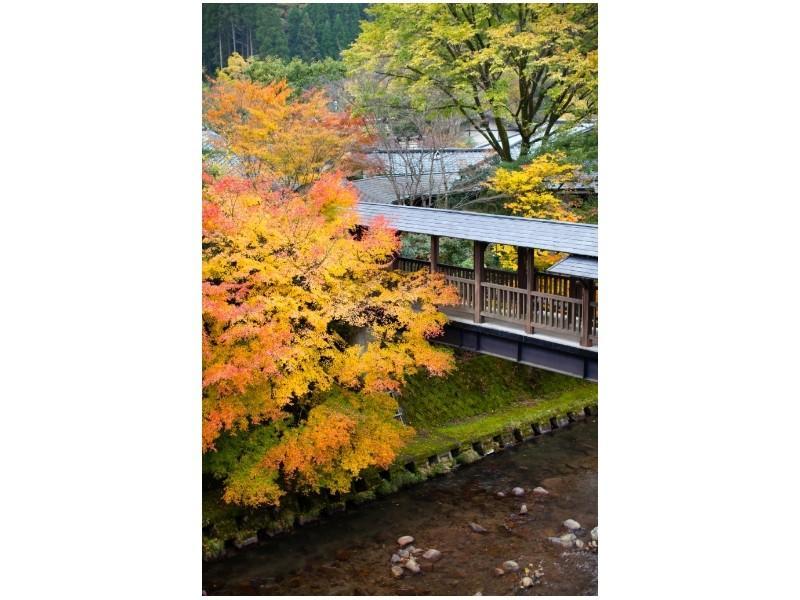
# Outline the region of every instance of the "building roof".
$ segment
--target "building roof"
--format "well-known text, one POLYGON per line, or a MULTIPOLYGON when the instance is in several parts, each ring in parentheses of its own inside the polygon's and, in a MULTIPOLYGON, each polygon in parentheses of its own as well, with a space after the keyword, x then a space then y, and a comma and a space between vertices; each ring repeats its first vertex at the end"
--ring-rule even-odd
POLYGON ((362 201, 357 204, 361 224, 369 226, 376 217, 385 217, 391 226, 401 231, 503 244, 597 257, 597 225, 573 223, 459 211, 372 203, 362 201))
POLYGON ((400 192, 400 199, 405 199, 411 196, 443 195, 449 187, 452 187, 454 182, 450 177, 434 174, 430 176, 415 177, 397 176, 391 178, 384 176, 371 177, 350 182, 356 189, 361 201, 382 204, 391 204, 399 200, 396 190, 400 192))
POLYGON ((546 272, 556 274, 594 279, 598 279, 598 261, 596 257, 581 256, 571 255, 548 268, 546 272))

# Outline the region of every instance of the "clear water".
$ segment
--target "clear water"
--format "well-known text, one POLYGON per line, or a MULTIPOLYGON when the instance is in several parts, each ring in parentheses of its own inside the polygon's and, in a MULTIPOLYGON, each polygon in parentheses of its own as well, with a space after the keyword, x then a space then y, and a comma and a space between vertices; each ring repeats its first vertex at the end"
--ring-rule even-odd
POLYGON ((597 525, 597 418, 593 417, 518 445, 445 475, 300 529, 257 546, 248 547, 223 560, 204 565, 203 589, 210 595, 476 595, 596 595, 597 591, 597 554, 589 549, 564 548, 547 539, 567 532, 561 522, 571 517, 583 526, 577 537, 588 542, 590 530, 597 525), (422 574, 405 573, 399 580, 392 577, 390 557, 398 548, 396 541, 401 535, 414 535, 416 548, 437 548, 443 557, 434 564, 419 558, 422 574), (493 571, 508 559, 544 572, 534 587, 523 589, 518 585, 524 573, 497 575, 493 571), (524 498, 512 497, 509 491, 517 485, 526 489, 524 498), (474 533, 468 526, 472 521, 486 528, 488 533, 474 533), (530 492, 538 485, 551 492, 544 497, 530 492), (522 502, 527 503, 528 515, 518 515, 522 502), (508 493, 504 499, 496 497, 499 490, 508 493))

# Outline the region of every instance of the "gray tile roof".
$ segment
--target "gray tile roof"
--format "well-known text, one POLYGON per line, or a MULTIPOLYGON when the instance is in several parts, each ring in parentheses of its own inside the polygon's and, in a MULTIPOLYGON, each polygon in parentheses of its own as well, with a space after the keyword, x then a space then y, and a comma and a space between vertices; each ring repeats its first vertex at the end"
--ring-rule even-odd
POLYGON ((400 192, 400 200, 413 196, 439 195, 444 194, 447 189, 447 183, 452 189, 455 178, 435 174, 431 176, 416 177, 394 176, 394 183, 386 176, 371 177, 366 179, 356 180, 350 182, 357 190, 360 200, 372 203, 389 204, 399 201, 396 189, 400 192))
POLYGON ((384 216, 391 226, 401 231, 473 240, 591 256, 597 257, 597 225, 572 223, 460 211, 380 204, 361 201, 357 206, 361 224, 368 225, 378 216, 384 216))
POLYGON ((598 259, 594 257, 571 255, 548 268, 546 272, 563 275, 598 279, 598 259))

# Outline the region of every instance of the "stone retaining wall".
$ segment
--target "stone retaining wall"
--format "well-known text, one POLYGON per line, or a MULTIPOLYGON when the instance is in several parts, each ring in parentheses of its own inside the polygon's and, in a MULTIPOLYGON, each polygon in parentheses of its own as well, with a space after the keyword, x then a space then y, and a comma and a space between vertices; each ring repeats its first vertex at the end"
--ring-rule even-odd
POLYGON ((252 509, 230 519, 204 526, 203 547, 204 560, 212 560, 223 556, 231 549, 244 547, 290 531, 296 527, 316 522, 323 516, 330 516, 381 496, 393 493, 403 488, 452 471, 461 465, 475 462, 485 456, 551 432, 587 417, 597 415, 597 407, 589 405, 581 412, 574 412, 528 423, 517 428, 505 428, 492 435, 465 441, 447 451, 436 455, 415 457, 413 460, 391 465, 389 469, 383 471, 373 468, 365 470, 354 484, 353 491, 342 495, 288 496, 283 499, 281 508, 252 509))

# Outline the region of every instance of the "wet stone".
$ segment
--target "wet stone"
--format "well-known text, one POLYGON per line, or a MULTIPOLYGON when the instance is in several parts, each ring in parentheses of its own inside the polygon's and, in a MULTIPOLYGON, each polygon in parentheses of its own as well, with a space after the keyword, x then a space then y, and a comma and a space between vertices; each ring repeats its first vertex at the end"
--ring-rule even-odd
POLYGON ((511 572, 515 572, 520 569, 519 565, 516 561, 508 560, 503 563, 502 568, 506 571, 511 572))
POLYGON ((563 522, 564 527, 573 531, 581 528, 580 524, 576 521, 572 519, 568 519, 563 522))
POLYGON ((397 553, 393 554, 391 558, 391 562, 394 564, 398 563, 402 561, 402 559, 397 553))
POLYGON ((441 558, 442 554, 439 550, 431 548, 424 552, 423 558, 427 560, 436 561, 441 558))
POLYGON ((532 490, 534 494, 546 495, 550 493, 544 488, 540 486, 538 486, 532 490))
POLYGON ((420 572, 420 568, 418 564, 413 557, 411 558, 404 564, 404 568, 415 574, 420 572))
POLYGON ((511 493, 515 496, 519 497, 524 495, 525 493, 524 489, 520 487, 514 487, 511 491, 511 493))
POLYGON ((519 511, 519 514, 526 514, 528 513, 528 509, 526 504, 522 504, 519 511))
POLYGON ((590 534, 593 541, 598 541, 598 531, 597 533, 598 528, 596 527, 595 527, 591 530, 590 534))
POLYGON ((391 568, 391 572, 393 576, 393 577, 398 578, 402 577, 403 573, 403 568, 397 565, 393 565, 391 568))
POLYGON ((476 523, 470 521, 469 526, 473 532, 480 533, 487 533, 488 531, 487 529, 476 523))
POLYGON ((524 576, 520 582, 521 587, 526 588, 533 586, 533 579, 530 579, 532 578, 526 576, 525 578, 524 576))
POLYGON ((506 573, 505 572, 502 568, 496 567, 493 572, 494 572, 494 575, 498 576, 502 576, 506 573))
POLYGON ((407 535, 405 536, 401 536, 397 541, 398 545, 403 546, 405 546, 414 542, 414 538, 411 536, 407 535))

